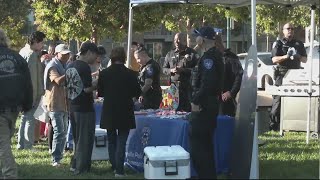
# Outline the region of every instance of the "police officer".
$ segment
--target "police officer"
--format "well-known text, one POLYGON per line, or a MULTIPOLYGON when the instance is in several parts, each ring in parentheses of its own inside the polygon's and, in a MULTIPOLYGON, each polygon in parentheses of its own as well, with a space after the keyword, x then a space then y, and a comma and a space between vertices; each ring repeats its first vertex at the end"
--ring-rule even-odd
POLYGON ((167 53, 163 66, 163 73, 170 76, 170 83, 174 83, 178 87, 179 91, 179 105, 177 109, 179 111, 185 111, 190 112, 191 108, 190 103, 191 89, 190 80, 191 74, 191 70, 196 64, 199 57, 195 50, 191 48, 187 47, 187 38, 186 34, 181 33, 177 33, 174 38, 174 42, 175 48, 167 53))
POLYGON ((145 48, 141 45, 140 46, 134 53, 134 56, 137 61, 141 66, 139 73, 139 77, 138 77, 142 92, 141 96, 139 98, 139 102, 143 105, 142 109, 158 109, 160 104, 162 100, 162 90, 160 86, 160 67, 158 63, 148 56, 148 55, 145 48))
MULTIPOLYGON (((284 35, 283 39, 277 40, 275 46, 272 50, 272 59, 273 63, 277 64, 277 66, 274 73, 275 85, 278 86, 282 85, 282 80, 289 68, 290 69, 299 69, 301 62, 306 63, 307 57, 306 51, 302 42, 293 38, 294 34, 294 26, 290 23, 286 23, 283 27, 283 33, 284 35)), ((279 130, 280 118, 280 112, 281 100, 280 96, 273 96, 272 109, 270 113, 269 129, 274 131, 279 130)))
POLYGON ((191 151, 191 156, 194 167, 197 172, 200 179, 216 179, 216 175, 214 155, 213 136, 216 125, 216 121, 219 110, 220 95, 222 90, 223 68, 224 68, 222 54, 215 46, 215 30, 211 27, 206 26, 195 32, 203 38, 203 43, 202 48, 204 49, 204 53, 192 73, 192 85, 191 114, 191 129, 190 133, 191 151))
POLYGON ((243 69, 238 56, 235 54, 229 49, 225 49, 222 41, 221 36, 216 36, 216 46, 218 50, 222 53, 223 53, 225 63, 224 72, 224 76, 223 89, 221 97, 222 101, 221 108, 221 114, 230 116, 234 117, 236 113, 237 102, 236 101, 236 97, 240 89, 242 80, 243 73, 243 69))
POLYGON ((16 120, 20 111, 26 112, 32 108, 33 100, 32 86, 30 74, 27 63, 19 54, 12 50, 8 48, 8 40, 3 30, 0 29, 0 83, 2 86, 0 89, 0 158, 0 166, 2 170, 0 174, 4 179, 14 179, 18 178, 17 173, 17 166, 12 153, 11 144, 11 139, 15 132, 15 128, 16 120))

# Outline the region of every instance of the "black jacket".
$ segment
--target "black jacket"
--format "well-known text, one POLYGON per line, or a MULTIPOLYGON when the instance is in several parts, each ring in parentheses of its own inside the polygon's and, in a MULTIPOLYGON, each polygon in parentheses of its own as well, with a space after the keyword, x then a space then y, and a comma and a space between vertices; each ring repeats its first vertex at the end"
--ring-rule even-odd
POLYGON ((142 88, 145 84, 146 79, 152 79, 152 86, 146 92, 142 94, 143 98, 143 108, 147 109, 151 108, 155 109, 159 108, 162 98, 162 90, 160 84, 160 73, 161 69, 159 64, 155 61, 151 59, 145 65, 140 68, 139 75, 138 80, 139 78, 139 83, 141 87, 142 88))
POLYGON ((100 72, 98 83, 98 92, 99 96, 104 97, 103 107, 100 124, 101 128, 109 130, 121 129, 125 130, 129 129, 133 129, 136 127, 135 122, 133 97, 140 97, 141 91, 137 78, 136 74, 134 71, 127 68, 122 64, 112 64, 109 68, 105 69, 100 72))
POLYGON ((4 46, 0 46, 0 83, 2 87, 0 89, 0 109, 7 108, 12 108, 21 107, 23 111, 29 111, 32 107, 33 101, 33 97, 32 84, 29 70, 27 62, 16 52, 4 46))
POLYGON ((192 98, 191 102, 195 104, 195 105, 199 105, 203 108, 212 103, 212 100, 216 100, 217 103, 222 90, 223 72, 224 67, 223 62, 223 55, 214 47, 205 52, 199 61, 197 66, 192 74, 192 87, 193 89, 192 94, 192 98))
POLYGON ((195 67, 197 63, 199 56, 196 51, 191 48, 187 47, 184 51, 180 52, 179 52, 175 49, 172 50, 167 53, 163 66, 163 73, 170 76, 170 78, 171 82, 180 81, 181 83, 185 83, 189 84, 190 83, 191 69, 195 67), (170 72, 170 69, 173 68, 178 67, 182 68, 182 72, 179 74, 170 72))
MULTIPOLYGON (((272 57, 278 56, 282 56, 287 54, 287 52, 290 47, 294 47, 299 55, 307 57, 306 51, 302 42, 298 40, 293 39, 290 41, 286 40, 288 39, 282 38, 284 39, 278 40, 277 39, 276 44, 275 46, 272 50, 272 57)), ((299 69, 301 65, 301 64, 300 60, 296 59, 290 60, 292 59, 288 59, 284 61, 280 63, 279 62, 280 67, 288 69, 299 69)))
POLYGON ((243 69, 239 60, 239 57, 228 49, 227 48, 224 52, 225 64, 225 68, 224 85, 223 92, 230 91, 233 98, 235 98, 240 89, 242 80, 243 73, 243 69))

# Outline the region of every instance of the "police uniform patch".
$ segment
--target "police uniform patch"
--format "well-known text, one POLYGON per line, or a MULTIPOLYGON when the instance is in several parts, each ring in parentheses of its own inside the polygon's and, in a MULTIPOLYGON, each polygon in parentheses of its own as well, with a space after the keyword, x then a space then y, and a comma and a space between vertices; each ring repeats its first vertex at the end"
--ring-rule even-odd
POLYGON ((213 67, 213 60, 211 59, 205 59, 203 62, 204 67, 209 70, 210 69, 213 67))
POLYGON ((153 74, 153 68, 151 67, 147 67, 146 69, 146 73, 148 76, 152 76, 153 74))

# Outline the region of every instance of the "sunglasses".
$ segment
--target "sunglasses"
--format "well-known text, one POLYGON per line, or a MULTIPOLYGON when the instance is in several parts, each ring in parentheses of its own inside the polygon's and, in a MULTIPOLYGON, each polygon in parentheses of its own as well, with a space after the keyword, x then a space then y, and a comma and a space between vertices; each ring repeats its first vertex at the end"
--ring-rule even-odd
POLYGON ((285 28, 283 29, 290 30, 294 30, 294 28, 285 28))

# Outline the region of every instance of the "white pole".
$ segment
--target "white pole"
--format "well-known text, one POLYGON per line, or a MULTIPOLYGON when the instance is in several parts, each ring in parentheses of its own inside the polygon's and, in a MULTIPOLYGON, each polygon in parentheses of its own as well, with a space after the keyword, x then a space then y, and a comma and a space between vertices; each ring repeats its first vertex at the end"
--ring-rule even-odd
POLYGON ((252 45, 253 45, 257 46, 256 35, 256 0, 251 0, 251 24, 252 40, 252 45))
POLYGON ((132 32, 133 10, 133 4, 131 3, 129 3, 129 19, 128 34, 127 50, 127 56, 126 67, 130 68, 131 60, 131 50, 132 36, 132 32))
POLYGON ((259 121, 258 116, 258 109, 256 109, 255 116, 254 134, 253 139, 251 163, 249 179, 259 179, 259 162, 258 157, 259 153, 258 144, 258 125, 259 121))
MULTIPOLYGON (((259 156, 258 141, 258 116, 257 107, 256 109, 254 130, 253 143, 252 148, 251 163, 249 179, 259 179, 259 161, 258 154, 259 156)), ((251 23, 252 41, 252 45, 256 47, 257 46, 256 35, 256 0, 251 0, 251 23)))
POLYGON ((312 78, 313 60, 312 56, 313 54, 314 38, 315 20, 315 7, 313 6, 311 6, 311 23, 310 40, 310 48, 308 57, 309 65, 309 85, 308 91, 309 97, 308 107, 307 124, 307 128, 306 143, 309 144, 310 130, 310 128, 311 112, 312 114, 311 109, 313 107, 311 107, 312 83, 312 78))

